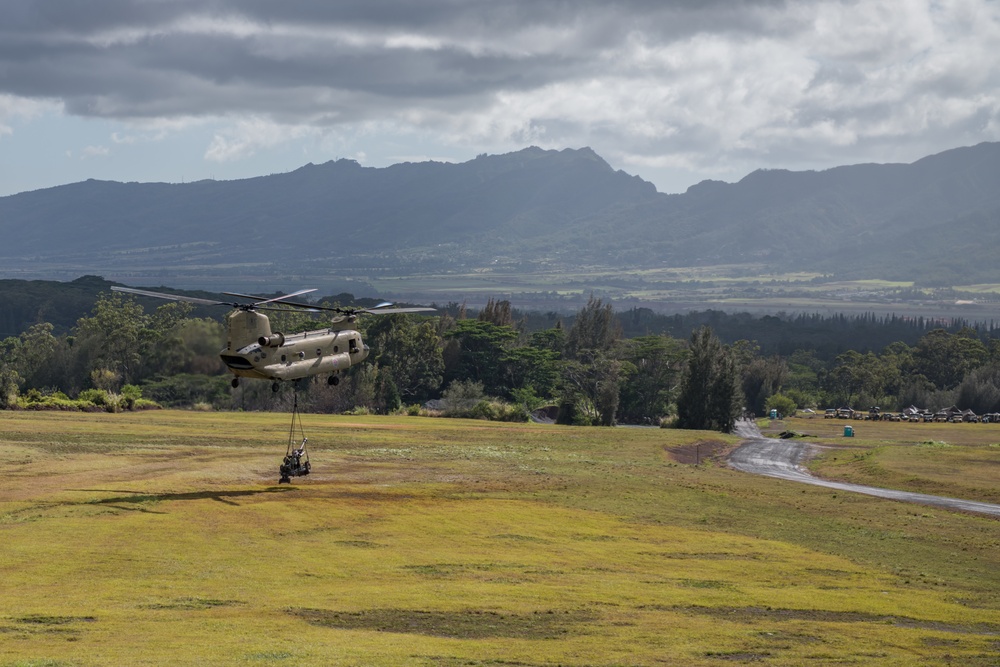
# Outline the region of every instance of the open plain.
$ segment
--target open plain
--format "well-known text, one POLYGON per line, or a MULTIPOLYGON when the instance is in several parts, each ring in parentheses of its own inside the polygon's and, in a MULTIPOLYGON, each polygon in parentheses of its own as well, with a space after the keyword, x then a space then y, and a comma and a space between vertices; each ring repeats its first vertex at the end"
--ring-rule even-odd
MULTIPOLYGON (((149 665, 823 665, 995 665, 1000 663, 1000 523, 995 519, 750 475, 729 469, 722 459, 738 440, 708 432, 620 428, 610 429, 401 417, 303 416, 315 474, 278 486, 276 470, 288 440, 288 414, 154 411, 122 414, 0 412, 0 666, 149 665)), ((789 420, 795 430, 813 430, 815 443, 829 447, 811 467, 818 474, 994 502, 1000 467, 1000 425, 956 425, 948 432, 933 425, 865 424, 850 443, 823 421, 789 420)))

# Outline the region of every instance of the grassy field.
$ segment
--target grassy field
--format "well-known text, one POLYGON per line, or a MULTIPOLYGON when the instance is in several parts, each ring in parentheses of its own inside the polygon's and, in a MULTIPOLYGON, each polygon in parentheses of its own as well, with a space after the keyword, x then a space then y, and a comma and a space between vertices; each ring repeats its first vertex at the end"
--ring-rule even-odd
MULTIPOLYGON (((315 474, 279 487, 276 471, 287 442, 288 414, 159 412, 132 415, 0 412, 0 666, 169 665, 765 665, 995 665, 1000 663, 1000 521, 737 473, 717 461, 736 441, 718 434, 647 429, 600 429, 417 418, 304 415, 315 474)), ((930 480, 949 495, 996 486, 996 450, 982 445, 1000 441, 1000 426, 982 425, 945 447, 944 437, 925 429, 898 446, 904 425, 878 432, 863 425, 850 449, 830 449, 822 464, 843 472, 839 457, 863 454, 878 468, 893 478, 930 480), (952 474, 984 468, 975 481, 952 474)), ((794 424, 796 430, 831 428, 816 420, 794 424)), ((815 439, 844 445, 833 430, 815 439)))

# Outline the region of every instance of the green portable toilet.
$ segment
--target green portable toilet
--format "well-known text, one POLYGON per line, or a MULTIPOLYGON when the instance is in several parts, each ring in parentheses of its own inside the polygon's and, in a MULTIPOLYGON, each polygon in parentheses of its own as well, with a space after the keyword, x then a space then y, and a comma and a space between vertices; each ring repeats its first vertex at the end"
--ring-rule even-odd
POLYGON ((848 425, 844 427, 844 437, 853 437, 854 435, 853 426, 848 425))
POLYGON ((776 409, 771 409, 769 415, 770 419, 776 419, 778 418, 778 414, 776 409))

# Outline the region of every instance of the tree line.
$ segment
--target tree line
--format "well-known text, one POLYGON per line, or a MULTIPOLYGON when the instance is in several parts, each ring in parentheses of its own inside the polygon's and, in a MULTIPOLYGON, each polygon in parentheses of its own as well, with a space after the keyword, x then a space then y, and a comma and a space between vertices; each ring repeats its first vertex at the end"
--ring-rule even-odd
MULTIPOLYGON (((518 312, 508 301, 492 299, 478 312, 451 303, 432 316, 400 315, 361 318, 356 324, 373 352, 336 387, 314 380, 299 394, 299 405, 313 411, 386 413, 404 410, 498 419, 524 419, 529 412, 545 407, 561 422, 571 424, 675 424, 682 427, 728 430, 741 412, 790 411, 824 406, 899 409, 912 404, 932 410, 954 405, 981 413, 1000 411, 1000 344, 990 328, 959 323, 933 328, 938 323, 895 318, 731 315, 712 312, 662 317, 639 308, 616 314, 611 304, 593 297, 572 316, 518 312), (861 341, 860 330, 873 340, 887 340, 886 333, 903 334, 877 349, 845 348, 847 340, 861 341)), ((101 292, 91 310, 63 334, 44 321, 0 342, 0 408, 48 407, 110 409, 151 405, 253 410, 288 409, 291 389, 274 395, 268 382, 244 382, 234 390, 218 355, 226 340, 220 320, 194 316, 188 303, 172 302, 148 312, 131 296, 101 292)), ((325 326, 310 313, 290 310, 269 313, 273 330, 293 333, 325 326)))

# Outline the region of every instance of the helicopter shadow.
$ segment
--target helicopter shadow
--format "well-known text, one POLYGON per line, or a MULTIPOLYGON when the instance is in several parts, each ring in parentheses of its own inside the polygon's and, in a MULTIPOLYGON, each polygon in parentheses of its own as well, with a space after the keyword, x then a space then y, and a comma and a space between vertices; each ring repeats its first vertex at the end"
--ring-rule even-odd
POLYGON ((166 514, 166 512, 156 511, 144 505, 168 501, 187 501, 210 500, 233 506, 241 506, 234 499, 256 496, 263 494, 283 493, 297 491, 297 487, 285 486, 254 490, 220 491, 204 491, 180 493, 145 493, 127 490, 105 489, 75 489, 80 492, 128 494, 92 501, 84 504, 113 507, 120 510, 157 514, 166 514))

